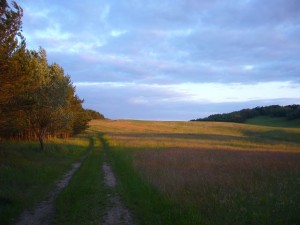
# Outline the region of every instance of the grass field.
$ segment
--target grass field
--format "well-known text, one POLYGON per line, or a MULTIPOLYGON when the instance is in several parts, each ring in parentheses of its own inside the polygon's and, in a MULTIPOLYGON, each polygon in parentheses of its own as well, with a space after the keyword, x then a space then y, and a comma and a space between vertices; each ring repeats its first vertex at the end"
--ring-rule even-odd
POLYGON ((203 122, 173 122, 93 120, 90 124, 89 130, 83 135, 73 139, 62 140, 58 139, 47 143, 45 152, 40 152, 37 143, 0 143, 0 224, 11 224, 24 208, 30 208, 39 201, 53 188, 54 183, 73 163, 85 154, 85 159, 68 186, 59 195, 56 202, 56 214, 53 220, 53 224, 97 224, 103 219, 110 191, 104 186, 101 168, 104 158, 111 163, 118 179, 117 188, 125 205, 130 209, 137 224, 146 225, 186 225, 250 224, 279 225, 300 225, 300 190, 300 129, 261 126, 229 123, 203 122))
POLYGON ((275 128, 240 124, 224 123, 192 122, 159 122, 137 121, 95 121, 91 123, 93 131, 105 133, 110 146, 114 167, 121 181, 120 190, 124 198, 136 214, 139 224, 270 224, 299 224, 300 198, 299 188, 300 182, 300 129, 275 128))

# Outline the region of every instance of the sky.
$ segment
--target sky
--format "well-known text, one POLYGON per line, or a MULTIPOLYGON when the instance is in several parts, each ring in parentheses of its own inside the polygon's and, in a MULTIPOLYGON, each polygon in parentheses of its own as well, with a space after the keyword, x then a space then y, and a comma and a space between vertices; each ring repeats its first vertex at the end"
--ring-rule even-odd
POLYGON ((76 87, 76 92, 84 101, 84 107, 96 110, 104 114, 109 119, 173 120, 188 120, 205 117, 212 114, 229 112, 258 106, 300 104, 300 0, 122 0, 63 0, 20 0, 16 2, 24 9, 23 24, 23 32, 29 49, 38 49, 40 45, 45 49, 50 63, 59 63, 70 77, 76 87))

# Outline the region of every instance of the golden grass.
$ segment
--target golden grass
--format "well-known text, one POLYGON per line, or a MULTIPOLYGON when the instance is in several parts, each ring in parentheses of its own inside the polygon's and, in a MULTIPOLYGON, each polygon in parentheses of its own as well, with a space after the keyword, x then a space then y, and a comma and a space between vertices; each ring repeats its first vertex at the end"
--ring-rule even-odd
POLYGON ((297 140, 300 140, 300 129, 289 129, 264 127, 230 123, 196 122, 164 122, 142 121, 112 121, 108 120, 104 121, 95 120, 90 123, 91 126, 90 131, 107 133, 110 137, 111 145, 116 146, 139 148, 173 148, 175 147, 186 148, 232 150, 257 151, 265 151, 296 152, 300 152, 300 146, 297 140), (293 135, 292 141, 288 142, 284 140, 277 140, 276 134, 268 133, 277 130, 293 135), (260 134, 265 136, 261 138, 260 134))
POLYGON ((165 122, 143 121, 106 121, 91 121, 91 132, 100 132, 106 134, 106 139, 111 146, 133 155, 133 166, 145 180, 153 185, 172 200, 182 205, 196 207, 204 219, 206 224, 292 224, 296 221, 295 217, 297 213, 300 194, 298 190, 300 185, 300 129, 277 128, 229 123, 201 122, 165 122))
POLYGON ((49 143, 59 144, 68 145, 74 145, 82 147, 88 147, 89 143, 89 142, 88 138, 84 138, 81 136, 77 136, 79 137, 74 137, 65 139, 57 138, 53 138, 49 140, 46 141, 49 143))

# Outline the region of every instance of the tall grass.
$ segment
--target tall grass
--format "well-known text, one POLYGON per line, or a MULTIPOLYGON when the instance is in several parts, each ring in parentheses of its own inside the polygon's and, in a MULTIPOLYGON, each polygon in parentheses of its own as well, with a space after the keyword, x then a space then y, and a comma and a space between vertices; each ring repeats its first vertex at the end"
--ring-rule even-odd
POLYGON ((183 205, 188 206, 192 205, 198 208, 206 224, 293 224, 299 220, 298 213, 300 209, 298 204, 300 195, 298 188, 300 184, 300 155, 293 153, 261 152, 247 152, 216 150, 206 150, 184 149, 153 150, 138 151, 135 155, 134 166, 148 182, 153 184, 160 192, 164 193, 170 198, 183 205))
POLYGON ((41 151, 37 143, 0 143, 0 218, 1 224, 11 224, 24 209, 33 207, 35 203, 43 199, 54 186, 55 182, 54 181, 60 178, 64 172, 71 168, 71 164, 79 159, 80 156, 85 152, 88 141, 84 141, 81 137, 80 140, 76 139, 70 140, 66 143, 58 143, 52 142, 47 144, 45 150, 41 151))
POLYGON ((142 225, 185 225, 202 224, 202 218, 195 208, 183 206, 182 204, 174 202, 174 200, 170 198, 150 183, 145 180, 143 176, 132 166, 133 158, 131 154, 127 154, 132 150, 121 148, 111 148, 108 153, 112 161, 112 164, 117 176, 119 182, 117 189, 121 195, 126 204, 132 212, 137 224, 142 225))
POLYGON ((121 181, 121 191, 129 204, 135 211, 142 224, 270 224, 300 224, 299 211, 300 193, 298 188, 300 184, 300 129, 274 128, 240 124, 203 122, 199 123, 179 122, 120 121, 104 121, 100 122, 92 121, 92 129, 96 132, 103 132, 107 134, 107 140, 111 147, 111 152, 114 166, 121 181), (162 213, 159 213, 154 209, 158 209, 162 213))

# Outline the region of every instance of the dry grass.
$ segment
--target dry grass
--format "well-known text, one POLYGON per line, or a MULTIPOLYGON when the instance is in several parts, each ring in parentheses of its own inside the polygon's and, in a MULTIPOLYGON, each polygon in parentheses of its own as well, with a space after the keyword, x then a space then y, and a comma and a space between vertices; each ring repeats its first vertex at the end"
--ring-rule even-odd
POLYGON ((152 183, 156 185, 160 190, 165 192, 172 197, 177 196, 181 202, 190 201, 186 197, 193 193, 200 193, 196 196, 195 202, 199 198, 205 197, 205 193, 201 193, 207 187, 213 187, 231 192, 241 188, 243 189, 239 191, 249 192, 253 187, 253 181, 258 179, 262 180, 272 175, 272 178, 278 179, 278 175, 282 174, 291 175, 299 175, 300 166, 299 162, 300 158, 299 154, 292 153, 264 152, 243 152, 215 150, 201 150, 176 148, 178 149, 168 149, 161 151, 151 150, 139 151, 135 158, 134 164, 137 169, 143 173, 146 178, 152 183))
POLYGON ((110 136, 110 144, 113 146, 118 146, 134 148, 185 148, 231 150, 258 151, 300 152, 300 129, 289 129, 264 127, 230 123, 194 122, 163 122, 141 121, 96 121, 91 121, 91 131, 95 132, 99 131, 105 133, 110 136), (278 133, 273 131, 281 131, 278 133), (286 136, 286 141, 283 137, 286 136))
POLYGON ((205 217, 207 221, 213 221, 212 224, 286 224, 292 224, 297 221, 299 223, 299 218, 293 218, 299 211, 299 201, 300 193, 298 188, 300 184, 300 154, 294 153, 272 152, 249 152, 239 151, 190 149, 177 148, 158 151, 156 150, 148 150, 140 151, 135 155, 134 166, 148 182, 154 185, 160 192, 164 193, 171 199, 182 205, 198 207, 200 213, 205 217))
POLYGON ((299 188, 300 184, 300 129, 275 128, 231 123, 191 122, 160 122, 138 121, 93 121, 91 130, 106 133, 111 146, 128 150, 128 154, 133 154, 133 166, 145 180, 153 185, 172 200, 184 206, 196 208, 203 217, 206 224, 300 224, 300 218, 298 217, 300 196, 299 188))

